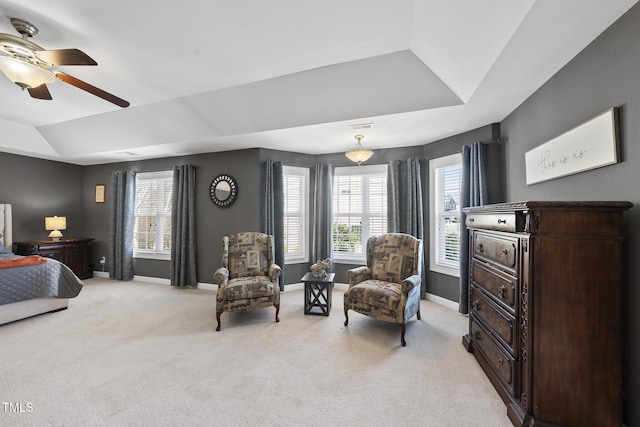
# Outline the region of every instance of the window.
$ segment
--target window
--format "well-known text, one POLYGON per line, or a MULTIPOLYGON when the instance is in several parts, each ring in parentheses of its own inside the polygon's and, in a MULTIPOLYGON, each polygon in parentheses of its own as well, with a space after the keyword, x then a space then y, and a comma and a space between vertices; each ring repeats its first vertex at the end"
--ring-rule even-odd
POLYGON ((459 277, 460 243, 461 226, 460 221, 460 203, 462 160, 460 153, 449 156, 433 159, 429 162, 430 180, 430 270, 459 277))
POLYGON ((136 190, 134 216, 133 245, 135 257, 140 258, 170 259, 171 225, 171 211, 173 175, 172 171, 162 171, 160 172, 138 173, 136 177, 136 190))
POLYGON ((307 168, 284 166, 283 171, 284 203, 284 242, 285 262, 289 263, 298 262, 308 262, 308 220, 307 216, 308 208, 308 201, 309 169, 307 168))
POLYGON ((349 263, 365 261, 366 240, 371 236, 387 233, 387 165, 376 165, 372 166, 360 166, 335 168, 333 192, 333 216, 332 227, 334 260, 349 263))

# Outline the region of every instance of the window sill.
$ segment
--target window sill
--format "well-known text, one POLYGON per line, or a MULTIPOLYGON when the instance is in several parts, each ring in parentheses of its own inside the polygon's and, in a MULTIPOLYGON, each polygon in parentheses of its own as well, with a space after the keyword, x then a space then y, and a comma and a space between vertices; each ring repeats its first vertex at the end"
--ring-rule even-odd
POLYGON ((359 258, 361 257, 355 258, 335 258, 333 263, 342 264, 361 265, 365 265, 366 261, 365 257, 359 258))
POLYGON ((134 252, 133 257, 133 258, 138 259, 146 259, 161 260, 170 261, 171 257, 170 254, 155 253, 149 252, 134 252))

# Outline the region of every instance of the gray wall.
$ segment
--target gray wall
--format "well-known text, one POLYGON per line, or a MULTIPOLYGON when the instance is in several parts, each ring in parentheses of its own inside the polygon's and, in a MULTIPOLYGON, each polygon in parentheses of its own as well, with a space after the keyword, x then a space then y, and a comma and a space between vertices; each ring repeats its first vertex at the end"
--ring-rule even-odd
MULTIPOLYGON (((193 164, 197 166, 196 190, 197 194, 196 209, 197 232, 198 236, 197 247, 197 280, 204 283, 215 283, 213 276, 215 270, 221 266, 221 242, 224 235, 244 231, 260 231, 261 168, 258 149, 248 150, 214 153, 113 164, 89 166, 84 168, 83 191, 86 199, 92 200, 96 184, 105 183, 109 186, 111 172, 117 170, 132 170, 143 172, 172 169, 175 164, 193 164), (234 176, 238 184, 238 196, 236 202, 228 208, 219 208, 210 201, 210 184, 216 176, 223 173, 234 176)), ((99 270, 99 257, 107 255, 108 221, 108 204, 85 203, 85 233, 96 239, 91 255, 95 270, 99 270)), ((169 262, 144 259, 135 259, 134 270, 136 275, 153 277, 170 278, 169 262)))
POLYGON ((82 213, 83 195, 79 184, 82 180, 83 167, 79 166, 4 153, 0 153, 0 203, 12 203, 13 213, 13 241, 19 241, 47 239, 50 232, 45 230, 44 216, 67 216, 67 229, 61 231, 65 237, 84 237, 84 217, 82 213))
POLYGON ((624 399, 625 425, 640 426, 640 367, 637 362, 640 358, 640 292, 638 285, 640 278, 640 242, 638 238, 640 226, 640 187, 639 183, 640 151, 640 35, 640 5, 636 5, 502 122, 502 133, 506 140, 507 197, 510 201, 521 200, 625 200, 637 205, 625 214, 624 307, 624 399), (620 127, 622 163, 530 186, 526 185, 524 157, 526 152, 611 107, 620 107, 620 127))
MULTIPOLYGON (((48 233, 44 231, 44 215, 67 215, 69 229, 63 233, 71 238, 83 236, 94 238, 90 248, 90 261, 94 270, 99 271, 104 267, 98 261, 108 254, 108 203, 96 204, 94 200, 95 184, 107 184, 107 192, 111 191, 110 182, 111 171, 124 169, 144 172, 171 169, 174 165, 190 163, 198 166, 197 185, 198 273, 198 282, 214 283, 213 274, 220 265, 220 243, 223 235, 239 231, 260 229, 260 202, 262 195, 262 180, 261 165, 267 158, 291 166, 312 167, 317 163, 329 163, 339 167, 354 165, 341 153, 317 156, 266 149, 254 149, 88 166, 84 167, 57 162, 0 153, 0 177, 4 183, 13 182, 11 186, 5 185, 0 191, 0 201, 14 203, 14 231, 16 240, 45 239, 48 233), (227 173, 237 178, 239 189, 238 199, 231 207, 224 209, 216 207, 209 199, 209 189, 212 179, 220 173, 227 173)), ((476 140, 490 141, 498 137, 496 125, 491 125, 428 145, 377 150, 367 164, 387 164, 393 160, 405 160, 411 157, 421 158, 425 211, 425 243, 428 237, 428 164, 427 159, 459 152, 462 146, 476 140)), ((458 302, 458 279, 436 273, 428 273, 425 291, 458 302)), ((136 259, 134 265, 135 275, 163 278, 170 278, 170 267, 167 261, 136 259)), ((314 259, 306 263, 288 264, 285 270, 285 284, 298 283, 314 259)), ((358 265, 346 264, 335 264, 336 282, 347 283, 346 271, 358 265)), ((490 159, 497 157, 492 153, 501 153, 501 148, 495 144, 489 149, 490 159)), ((502 182, 502 172, 494 170, 493 180, 502 182)), ((428 259, 428 245, 424 243, 425 259, 428 259)), ((310 188, 315 185, 312 170, 310 188)), ((489 192, 500 195, 502 190, 489 192)), ((491 162, 501 167, 501 162, 491 162)))

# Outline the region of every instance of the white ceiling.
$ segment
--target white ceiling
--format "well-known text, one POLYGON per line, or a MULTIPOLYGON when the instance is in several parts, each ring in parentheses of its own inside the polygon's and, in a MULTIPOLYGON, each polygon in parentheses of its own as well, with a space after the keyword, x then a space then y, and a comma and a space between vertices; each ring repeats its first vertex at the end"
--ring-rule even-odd
POLYGON ((502 120, 638 0, 325 0, 312 2, 295 0, 182 0, 178 2, 152 0, 2 0, 0 7, 0 33, 17 34, 8 20, 14 16, 35 24, 41 32, 31 40, 46 49, 79 48, 98 61, 98 67, 57 67, 66 72, 131 102, 125 110, 58 80, 49 86, 53 101, 34 100, 0 73, 0 151, 85 165, 259 147, 313 154, 342 152, 355 145, 353 124, 374 123, 374 128, 362 131, 364 145, 373 148, 420 145, 502 120))

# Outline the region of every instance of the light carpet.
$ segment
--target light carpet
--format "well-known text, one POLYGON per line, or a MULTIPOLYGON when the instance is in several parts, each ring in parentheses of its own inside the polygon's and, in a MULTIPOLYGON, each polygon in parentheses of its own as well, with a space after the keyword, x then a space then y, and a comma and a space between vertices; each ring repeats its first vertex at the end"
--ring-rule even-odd
POLYGON ((0 425, 25 426, 212 426, 348 426, 512 426, 505 413, 507 409, 471 354, 466 352, 460 340, 468 328, 468 319, 452 310, 429 301, 421 301, 422 320, 411 319, 406 328, 407 347, 401 347, 399 326, 350 312, 349 327, 343 325, 342 289, 333 289, 333 308, 329 317, 303 314, 303 290, 288 290, 281 295, 280 323, 274 321, 275 308, 245 313, 223 313, 221 332, 215 332, 215 293, 199 289, 176 289, 164 285, 93 278, 85 281, 85 287, 65 311, 43 315, 0 327, 0 425), (18 403, 23 410, 15 413, 18 403))

